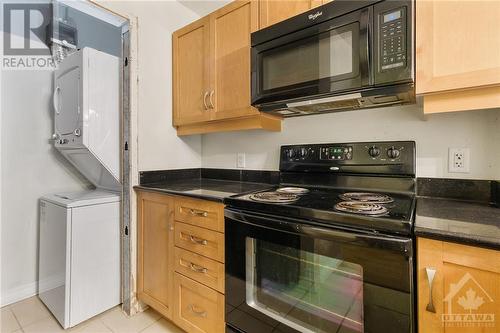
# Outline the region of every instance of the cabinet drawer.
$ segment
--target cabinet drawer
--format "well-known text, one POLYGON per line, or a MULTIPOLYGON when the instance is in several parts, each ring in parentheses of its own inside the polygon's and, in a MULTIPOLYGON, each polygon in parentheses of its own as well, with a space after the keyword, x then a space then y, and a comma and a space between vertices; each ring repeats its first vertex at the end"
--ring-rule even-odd
POLYGON ((174 237, 174 242, 176 246, 196 253, 209 258, 216 260, 220 262, 224 262, 224 234, 201 228, 187 224, 178 222, 175 222, 174 226, 175 230, 174 237))
POLYGON ((175 323, 189 333, 215 333, 224 332, 225 321, 224 316, 224 296, 216 291, 209 288, 201 284, 183 276, 175 272, 174 281, 174 296, 175 294, 174 314, 173 318, 175 323))
POLYGON ((224 294, 224 264, 218 262, 213 260, 183 249, 175 247, 174 254, 175 252, 175 259, 174 263, 175 271, 216 290, 224 294))
POLYGON ((175 211, 174 216, 176 221, 178 221, 205 228, 221 232, 224 232, 224 206, 223 204, 202 200, 184 199, 179 198, 175 200, 175 211))

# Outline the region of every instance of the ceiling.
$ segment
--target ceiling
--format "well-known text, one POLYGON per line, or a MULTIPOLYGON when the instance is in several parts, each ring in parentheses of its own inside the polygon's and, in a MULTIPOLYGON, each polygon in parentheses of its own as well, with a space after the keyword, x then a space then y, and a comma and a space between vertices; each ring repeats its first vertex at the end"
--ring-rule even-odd
POLYGON ((197 14, 201 16, 204 16, 212 12, 217 9, 218 9, 232 1, 230 0, 177 0, 177 1, 197 14))

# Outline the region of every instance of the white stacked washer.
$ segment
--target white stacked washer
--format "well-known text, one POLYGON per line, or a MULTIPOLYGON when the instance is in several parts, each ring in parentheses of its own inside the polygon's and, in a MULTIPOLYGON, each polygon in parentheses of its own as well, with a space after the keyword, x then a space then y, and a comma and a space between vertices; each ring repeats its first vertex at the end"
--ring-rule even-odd
POLYGON ((97 190, 72 193, 61 193, 44 196, 40 202, 39 296, 65 329, 71 327, 120 303, 120 155, 120 67, 119 58, 90 48, 84 48, 70 55, 59 64, 54 76, 54 135, 55 147, 95 186, 97 190))

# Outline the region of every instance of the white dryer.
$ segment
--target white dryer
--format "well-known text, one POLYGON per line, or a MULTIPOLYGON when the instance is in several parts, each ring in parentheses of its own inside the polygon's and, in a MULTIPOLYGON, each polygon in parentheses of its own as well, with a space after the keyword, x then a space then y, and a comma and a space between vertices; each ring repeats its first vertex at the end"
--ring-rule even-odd
POLYGON ((40 199, 39 296, 64 328, 71 327, 100 313, 120 303, 120 206, 121 180, 120 127, 120 65, 119 58, 91 48, 84 48, 71 54, 60 63, 54 74, 54 145, 97 189, 92 191, 52 194, 40 199))
POLYGON ((120 191, 120 65, 118 57, 90 48, 86 47, 70 55, 59 64, 54 76, 54 90, 53 101, 55 113, 54 120, 54 132, 55 147, 86 177, 98 188, 120 191))

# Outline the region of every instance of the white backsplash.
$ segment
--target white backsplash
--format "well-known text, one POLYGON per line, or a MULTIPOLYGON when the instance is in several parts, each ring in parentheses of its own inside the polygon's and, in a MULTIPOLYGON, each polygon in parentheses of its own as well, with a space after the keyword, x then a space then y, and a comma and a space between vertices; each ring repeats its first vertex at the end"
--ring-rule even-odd
POLYGON ((279 164, 279 149, 281 145, 288 144, 396 140, 415 140, 417 148, 417 176, 424 177, 484 179, 500 179, 500 109, 437 114, 424 116, 419 105, 345 112, 286 119, 283 123, 283 131, 279 133, 256 131, 211 134, 203 135, 202 142, 202 166, 206 168, 236 168, 237 153, 246 153, 246 169, 278 170, 279 164), (470 173, 448 173, 448 149, 450 148, 465 147, 470 148, 470 173))

